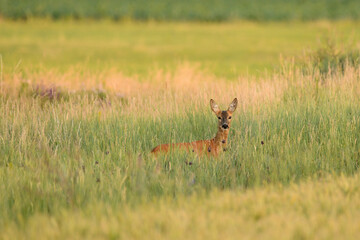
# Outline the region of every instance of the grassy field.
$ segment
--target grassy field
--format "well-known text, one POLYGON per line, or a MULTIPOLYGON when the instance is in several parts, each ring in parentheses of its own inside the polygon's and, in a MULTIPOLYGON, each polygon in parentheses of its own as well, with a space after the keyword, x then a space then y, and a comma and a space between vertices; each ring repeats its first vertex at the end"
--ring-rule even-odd
MULTIPOLYGON (((278 64, 278 71, 257 76, 235 73, 221 61, 223 52, 231 52, 234 43, 217 48, 209 46, 207 53, 214 56, 214 67, 204 67, 207 63, 201 59, 193 60, 195 55, 205 57, 204 52, 189 51, 191 41, 182 42, 172 35, 187 30, 187 39, 200 39, 215 43, 218 35, 211 35, 215 30, 228 32, 243 27, 249 32, 264 34, 265 29, 277 39, 277 32, 291 32, 296 27, 314 37, 302 42, 314 46, 318 30, 331 28, 329 23, 303 24, 278 24, 260 25, 245 23, 219 25, 185 24, 128 24, 122 25, 99 23, 90 26, 87 31, 68 22, 60 23, 26 24, 3 22, 1 27, 0 52, 3 58, 0 111, 0 239, 61 239, 65 238, 110 239, 181 239, 192 237, 197 239, 240 238, 303 239, 314 238, 320 239, 359 238, 359 188, 360 144, 358 140, 360 131, 360 70, 357 64, 350 64, 323 75, 314 65, 300 66, 292 63, 278 64), (216 119, 209 106, 210 97, 215 99, 223 109, 235 97, 239 98, 239 105, 234 115, 229 137, 229 150, 216 159, 179 152, 155 158, 150 154, 151 149, 160 143, 181 142, 212 138, 216 132, 216 119), (130 50, 141 35, 147 50, 166 48, 158 35, 159 31, 178 43, 166 51, 171 55, 179 48, 186 53, 184 62, 168 62, 161 55, 151 55, 158 65, 150 71, 146 70, 154 61, 147 59, 141 62, 141 53, 132 59, 133 67, 116 65, 118 40, 124 38, 130 50), (131 36, 111 38, 115 28, 124 28, 131 36), (73 32, 59 40, 50 29, 61 29, 65 33, 73 32), (80 61, 86 56, 99 58, 99 63, 80 61), (142 65, 144 72, 137 76, 135 69, 142 65), (97 36, 95 29, 111 34, 97 36), (37 55, 42 67, 32 61, 37 55), (101 56, 102 49, 109 52, 101 56)), ((347 41, 357 23, 333 23, 331 26, 342 26, 337 41, 347 41)), ((242 49, 248 49, 249 53, 273 48, 268 39, 255 46, 249 38, 242 49)), ((297 40, 296 47, 283 48, 278 42, 276 56, 286 50, 288 55, 301 53, 301 41, 297 40)), ((229 60, 229 64, 251 63, 235 55, 229 60)), ((265 66, 268 59, 258 57, 258 61, 265 66)))
POLYGON ((180 196, 177 200, 163 199, 157 202, 149 204, 140 204, 135 208, 128 206, 114 208, 100 202, 82 209, 66 210, 51 215, 37 214, 28 221, 23 221, 19 224, 7 223, 0 235, 5 239, 130 239, 158 239, 240 239, 358 239, 360 228, 357 220, 360 216, 359 187, 359 175, 350 178, 340 177, 313 182, 307 181, 284 188, 280 186, 265 187, 249 190, 245 192, 233 191, 214 191, 209 196, 197 195, 185 198, 180 196))
POLYGON ((265 71, 271 72, 280 67, 280 56, 286 58, 303 55, 304 50, 315 49, 319 48, 328 37, 333 38, 342 43, 352 44, 359 38, 360 26, 358 22, 275 23, 267 24, 259 24, 244 22, 221 24, 184 23, 180 24, 170 23, 123 23, 119 24, 106 22, 55 22, 39 21, 23 23, 22 22, 0 22, 0 52, 3 56, 4 74, 21 73, 24 78, 42 72, 48 73, 52 71, 56 74, 63 74, 67 72, 88 73, 121 72, 128 76, 137 76, 142 79, 147 78, 150 74, 160 70, 173 71, 180 65, 186 63, 220 77, 228 79, 235 79, 240 75, 263 75, 265 71))

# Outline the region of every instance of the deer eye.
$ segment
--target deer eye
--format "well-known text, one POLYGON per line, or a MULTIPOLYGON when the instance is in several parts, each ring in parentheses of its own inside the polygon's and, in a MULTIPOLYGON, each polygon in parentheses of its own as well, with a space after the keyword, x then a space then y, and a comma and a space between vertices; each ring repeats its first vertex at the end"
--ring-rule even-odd
POLYGON ((231 119, 232 117, 231 116, 227 119, 231 119))
POLYGON ((219 120, 221 120, 221 117, 218 117, 219 120))

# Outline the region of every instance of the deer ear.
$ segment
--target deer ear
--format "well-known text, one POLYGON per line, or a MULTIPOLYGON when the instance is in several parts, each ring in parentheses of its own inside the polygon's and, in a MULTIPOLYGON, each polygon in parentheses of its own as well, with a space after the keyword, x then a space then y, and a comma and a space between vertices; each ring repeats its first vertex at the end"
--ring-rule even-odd
POLYGON ((210 100, 210 104, 212 111, 216 114, 217 114, 221 111, 217 104, 216 103, 213 99, 210 100))
POLYGON ((232 113, 233 112, 236 110, 238 102, 237 98, 233 98, 235 99, 230 103, 228 110, 229 111, 232 113))

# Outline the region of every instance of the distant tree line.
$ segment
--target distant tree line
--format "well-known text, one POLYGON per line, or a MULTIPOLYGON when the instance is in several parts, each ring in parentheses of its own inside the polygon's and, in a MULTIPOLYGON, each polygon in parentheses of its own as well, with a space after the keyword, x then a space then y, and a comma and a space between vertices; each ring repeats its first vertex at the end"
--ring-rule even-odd
POLYGON ((151 0, 44 0, 0 0, 0 17, 7 19, 27 19, 31 18, 72 19, 107 19, 120 20, 129 19, 141 21, 153 20, 162 21, 220 21, 243 20, 266 21, 301 20, 332 19, 360 19, 360 0, 151 0))

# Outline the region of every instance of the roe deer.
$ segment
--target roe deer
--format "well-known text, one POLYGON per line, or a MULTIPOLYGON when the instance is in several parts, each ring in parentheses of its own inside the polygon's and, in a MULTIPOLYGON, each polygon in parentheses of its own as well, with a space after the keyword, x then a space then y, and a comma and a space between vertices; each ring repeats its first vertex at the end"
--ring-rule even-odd
POLYGON ((200 155, 205 152, 209 155, 217 156, 221 151, 226 151, 227 141, 230 126, 233 113, 236 109, 238 101, 236 97, 231 103, 227 111, 221 111, 220 109, 213 99, 210 100, 210 105, 212 110, 216 115, 218 119, 218 131, 215 137, 209 140, 201 140, 188 143, 164 144, 162 144, 154 148, 151 152, 152 153, 156 154, 161 152, 166 153, 173 149, 183 149, 189 152, 191 151, 196 153, 200 155))

